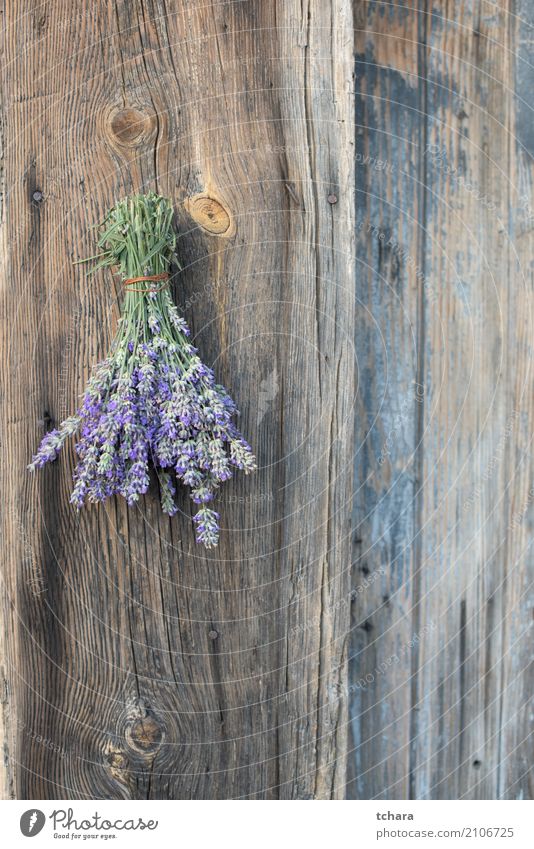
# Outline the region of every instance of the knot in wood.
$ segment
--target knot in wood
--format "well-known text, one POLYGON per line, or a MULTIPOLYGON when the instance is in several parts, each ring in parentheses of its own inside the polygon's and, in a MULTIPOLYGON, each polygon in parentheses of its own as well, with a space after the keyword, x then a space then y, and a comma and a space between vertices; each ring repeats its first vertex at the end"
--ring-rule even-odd
POLYGON ((156 125, 156 116, 150 113, 131 107, 127 107, 116 111, 111 116, 109 122, 109 129, 114 142, 123 147, 137 147, 147 142, 152 138, 156 125))
POLYGON ((123 771, 129 768, 129 760, 127 756, 123 753, 119 751, 111 751, 106 755, 106 759, 109 766, 113 771, 123 771))
POLYGON ((230 213, 220 201, 206 193, 202 193, 194 196, 186 200, 185 205, 187 210, 191 216, 200 227, 207 232, 214 235, 230 235, 232 228, 232 219, 230 213))
POLYGON ((126 737, 130 746, 138 752, 149 754, 154 752, 160 747, 163 740, 164 732, 163 728, 154 716, 148 714, 147 716, 136 719, 131 723, 127 730, 126 737))
POLYGON ((104 761, 111 776, 114 780, 123 785, 128 786, 130 779, 130 761, 127 755, 119 749, 113 748, 105 754, 104 761))

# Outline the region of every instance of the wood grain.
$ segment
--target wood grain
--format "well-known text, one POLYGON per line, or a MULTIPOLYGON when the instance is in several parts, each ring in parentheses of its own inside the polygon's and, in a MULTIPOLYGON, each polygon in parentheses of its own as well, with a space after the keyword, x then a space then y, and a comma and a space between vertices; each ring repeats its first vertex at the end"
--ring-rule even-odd
POLYGON ((27 10, 9 1, 2 32, 0 155, 2 291, 3 579, 0 643, 4 756, 1 791, 6 798, 389 798, 532 798, 532 537, 534 521, 532 450, 532 293, 533 211, 532 52, 534 13, 526 0, 367 1, 359 0, 190 3, 140 0, 70 4, 54 0, 27 10), (73 409, 93 362, 104 355, 118 317, 119 288, 106 274, 87 282, 70 264, 94 249, 93 225, 119 196, 149 187, 174 198, 183 269, 173 291, 204 358, 235 397, 261 465, 256 476, 230 483, 219 503, 224 529, 218 551, 206 554, 195 545, 186 495, 174 521, 161 516, 155 491, 133 512, 119 502, 75 515, 67 505, 74 451, 33 479, 23 471, 43 432, 73 409), (345 787, 349 696, 348 783, 345 787))
POLYGON ((29 9, 8 1, 4 23, 2 72, 5 181, 2 332, 4 639, 3 678, 6 767, 4 795, 19 798, 195 798, 330 799, 344 795, 345 775, 351 470, 354 388, 354 269, 350 254, 354 220, 352 8, 348 0, 202 3, 126 0, 75 4, 53 0, 29 9), (257 476, 232 482, 221 499, 222 543, 208 555, 194 545, 190 504, 184 494, 179 517, 162 517, 154 492, 134 511, 117 502, 76 514, 68 505, 73 450, 37 476, 29 477, 24 469, 43 432, 74 407, 93 362, 104 355, 116 322, 118 289, 108 274, 87 281, 70 263, 94 251, 93 226, 119 196, 151 188, 174 198, 183 271, 176 279, 175 294, 203 356, 240 404, 242 427, 259 455, 257 476))
POLYGON ((357 344, 363 387, 360 411, 369 432, 362 434, 356 477, 357 570, 351 658, 353 753, 348 795, 360 798, 533 798, 530 646, 532 642, 532 454, 532 212, 531 52, 533 16, 528 4, 452 1, 443 3, 370 3, 362 8, 357 26, 358 86, 362 115, 356 180, 360 205, 358 298, 366 315, 357 344))
POLYGON ((358 391, 355 491, 355 548, 354 552, 351 699, 353 740, 349 796, 371 797, 400 782, 399 796, 407 792, 406 777, 409 771, 410 703, 410 641, 413 631, 411 608, 415 554, 417 467, 415 451, 421 404, 417 345, 422 288, 418 236, 422 212, 418 173, 420 165, 421 90, 418 75, 418 14, 414 4, 406 14, 399 4, 384 15, 381 5, 361 5, 356 27, 357 123, 356 173, 357 201, 357 325, 358 391))

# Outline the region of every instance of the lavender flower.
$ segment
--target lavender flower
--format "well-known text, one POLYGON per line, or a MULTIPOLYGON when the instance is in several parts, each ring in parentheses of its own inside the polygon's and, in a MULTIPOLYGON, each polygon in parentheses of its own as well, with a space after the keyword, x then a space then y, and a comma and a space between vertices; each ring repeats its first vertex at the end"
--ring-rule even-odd
POLYGON ((198 542, 204 544, 205 548, 210 548, 216 546, 218 542, 219 534, 218 520, 219 516, 215 511, 203 506, 194 517, 194 521, 196 525, 197 533, 196 538, 198 542))
MULTIPOLYGON (((208 506, 221 483, 231 478, 236 468, 248 473, 257 468, 252 451, 235 426, 236 406, 222 385, 216 384, 212 370, 202 363, 189 339, 189 329, 177 310, 166 287, 143 281, 128 289, 117 333, 108 358, 95 367, 76 415, 66 419, 58 428, 47 433, 28 468, 32 471, 56 459, 67 438, 78 433, 77 458, 71 502, 80 509, 87 502, 102 501, 116 494, 123 496, 133 506, 149 488, 151 468, 155 470, 159 481, 162 510, 172 517, 177 511, 175 496, 178 481, 190 488, 192 501, 200 507, 194 518, 197 541, 208 548, 217 545, 219 534, 218 513, 208 506)), ((101 250, 97 267, 118 266, 124 279, 161 276, 174 260, 175 236, 171 226, 172 208, 169 201, 153 194, 128 198, 112 209, 104 222, 105 229, 98 243, 101 250)))

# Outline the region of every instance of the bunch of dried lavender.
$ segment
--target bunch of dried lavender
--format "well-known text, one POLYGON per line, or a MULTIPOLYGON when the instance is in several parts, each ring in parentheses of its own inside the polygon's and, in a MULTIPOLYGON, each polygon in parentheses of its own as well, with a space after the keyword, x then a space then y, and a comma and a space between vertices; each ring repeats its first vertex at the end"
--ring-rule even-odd
POLYGON ((170 264, 175 261, 175 234, 172 227, 172 208, 169 200, 151 193, 127 198, 111 209, 104 222, 95 268, 116 266, 124 280, 126 293, 118 330, 107 359, 95 366, 78 411, 45 436, 28 469, 34 470, 56 459, 67 437, 80 433, 76 448, 79 459, 75 472, 71 502, 80 509, 86 501, 101 501, 115 494, 122 495, 131 506, 148 489, 150 467, 156 470, 160 486, 162 509, 171 516, 176 512, 175 494, 176 480, 190 487, 192 500, 200 506, 194 518, 197 540, 208 548, 217 545, 219 533, 218 513, 209 506, 220 483, 230 478, 236 468, 248 473, 256 469, 254 455, 232 421, 238 410, 222 385, 216 384, 212 370, 203 364, 188 339, 189 329, 172 301, 167 286, 170 264))

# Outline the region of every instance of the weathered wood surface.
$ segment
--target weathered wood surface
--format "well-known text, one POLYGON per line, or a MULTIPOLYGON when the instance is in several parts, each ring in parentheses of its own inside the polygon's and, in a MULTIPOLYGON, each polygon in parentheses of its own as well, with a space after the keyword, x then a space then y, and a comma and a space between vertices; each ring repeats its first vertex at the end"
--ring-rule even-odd
POLYGON ((2 121, 4 140, 2 395, 3 628, 4 794, 21 798, 336 798, 345 794, 346 700, 353 390, 354 266, 350 253, 354 227, 354 123, 352 9, 349 0, 197 3, 158 0, 76 3, 53 0, 31 7, 8 1, 3 22, 2 121), (45 430, 73 407, 94 361, 104 356, 117 316, 117 288, 108 274, 87 281, 70 263, 94 251, 92 227, 119 196, 148 188, 170 195, 176 203, 180 253, 186 269, 176 279, 175 298, 191 324, 200 350, 241 405, 242 427, 256 449, 260 466, 257 476, 228 485, 220 503, 224 531, 219 549, 207 554, 194 545, 190 505, 184 494, 179 516, 169 522, 151 495, 135 511, 118 502, 77 514, 68 505, 74 455, 71 447, 55 465, 30 478, 24 468, 45 430))
POLYGON ((399 2, 358 4, 356 25, 357 81, 357 349, 360 379, 357 420, 363 423, 357 445, 355 523, 357 535, 351 673, 352 751, 349 798, 532 798, 532 637, 533 521, 532 264, 533 245, 532 158, 534 151, 532 84, 533 5, 481 0, 449 0, 443 3, 399 2))
POLYGON ((214 798, 336 798, 344 795, 346 659, 351 654, 348 798, 532 798, 532 593, 532 275, 532 82, 533 12, 527 1, 449 0, 443 3, 279 0, 208 3, 123 2, 69 5, 56 0, 29 13, 10 3, 4 20, 2 69, 3 447, 3 632, 4 794, 9 797, 214 798), (202 352, 241 404, 243 428, 256 447, 262 469, 254 479, 236 480, 220 503, 226 531, 215 555, 195 549, 186 497, 182 515, 169 523, 151 497, 134 513, 117 504, 75 516, 67 506, 73 453, 32 480, 23 469, 44 428, 71 409, 94 360, 103 356, 117 317, 117 290, 107 275, 87 283, 70 264, 92 250, 90 226, 119 195, 153 187, 175 198, 184 271, 176 281, 175 297, 194 329, 202 352), (349 586, 349 510, 353 507, 354 570, 349 586), (353 398, 358 416, 352 445, 353 398))

